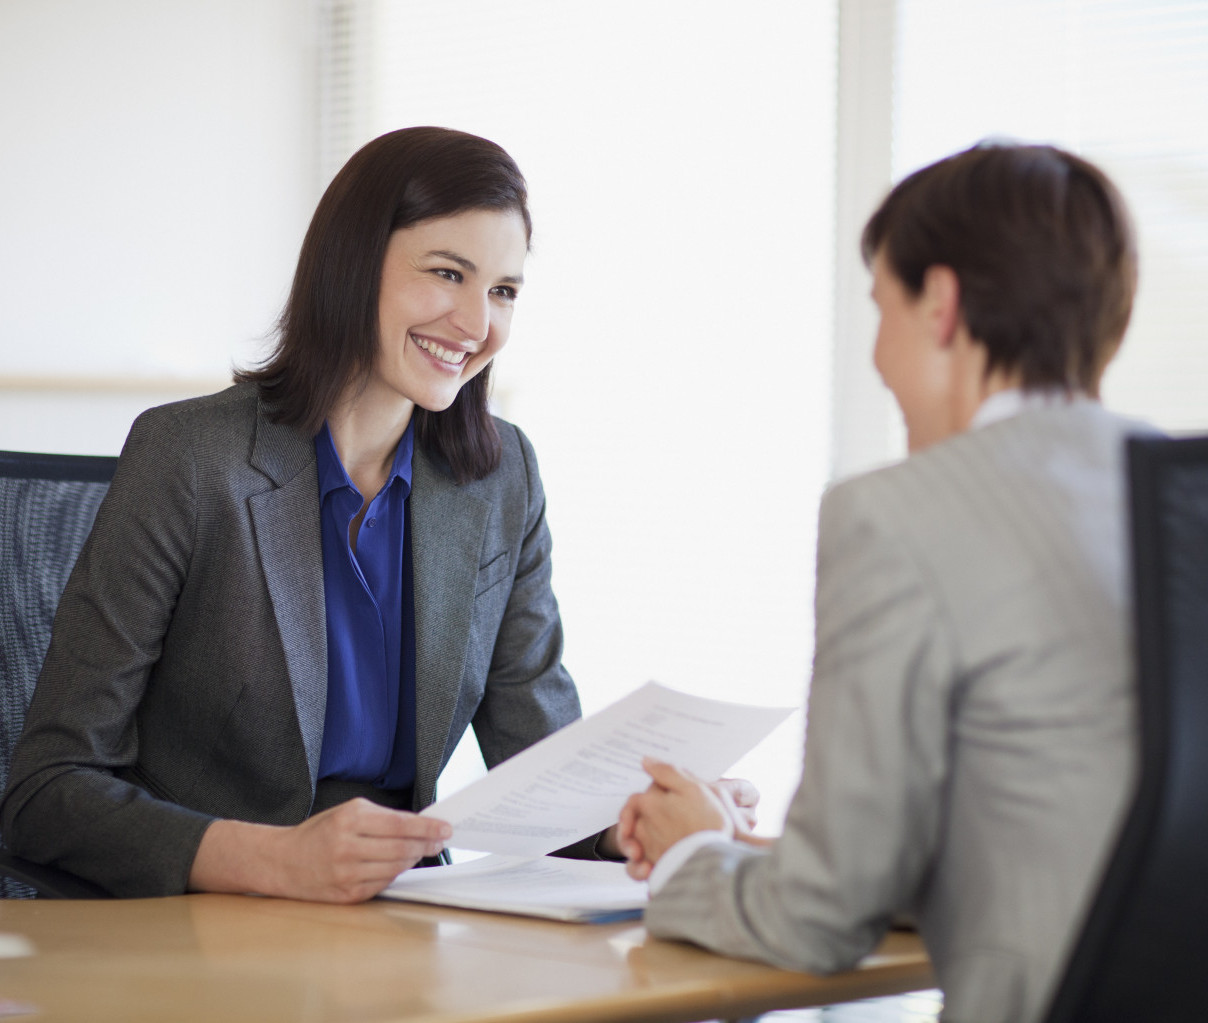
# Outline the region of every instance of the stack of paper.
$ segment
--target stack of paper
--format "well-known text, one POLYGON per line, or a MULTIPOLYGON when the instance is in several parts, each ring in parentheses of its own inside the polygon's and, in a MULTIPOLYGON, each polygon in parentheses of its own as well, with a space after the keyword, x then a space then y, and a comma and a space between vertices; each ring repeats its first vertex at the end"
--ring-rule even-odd
POLYGON ((382 894, 386 898, 579 922, 607 922, 640 916, 647 901, 646 884, 631 880, 620 863, 547 857, 529 858, 491 855, 468 862, 404 872, 382 894))
POLYGON ((597 833, 614 824, 628 796, 646 789, 651 781, 641 767, 642 756, 653 756, 705 778, 718 778, 795 709, 758 707, 688 695, 651 682, 594 715, 575 721, 491 770, 485 777, 422 811, 453 825, 452 847, 497 854, 488 860, 405 872, 382 894, 387 897, 583 921, 639 911, 645 900, 644 885, 629 880, 621 864, 549 858, 544 855, 597 833))

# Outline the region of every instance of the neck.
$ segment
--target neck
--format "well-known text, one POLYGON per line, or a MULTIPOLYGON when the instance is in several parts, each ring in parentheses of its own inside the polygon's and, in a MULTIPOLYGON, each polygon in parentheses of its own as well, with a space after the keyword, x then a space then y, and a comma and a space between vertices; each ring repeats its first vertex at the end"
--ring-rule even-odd
POLYGON ((949 413, 950 426, 953 433, 962 432, 967 429, 983 402, 993 394, 1020 387, 1021 381, 1019 371, 1007 371, 1000 367, 991 371, 987 370, 987 351, 983 345, 969 337, 963 327, 956 341, 953 355, 949 413))
POLYGON ((335 448, 342 464, 365 501, 369 501, 381 489, 390 473, 398 444, 410 421, 415 405, 406 399, 390 403, 367 401, 363 393, 349 400, 343 400, 329 413, 327 420, 335 448))

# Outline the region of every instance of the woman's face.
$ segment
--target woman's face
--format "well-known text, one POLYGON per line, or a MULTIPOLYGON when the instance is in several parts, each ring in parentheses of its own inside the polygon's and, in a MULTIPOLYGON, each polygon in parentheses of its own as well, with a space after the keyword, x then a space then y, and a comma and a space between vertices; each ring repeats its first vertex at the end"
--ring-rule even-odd
POLYGON ((517 211, 470 210, 447 217, 429 219, 394 232, 388 243, 382 269, 379 309, 379 348, 365 396, 388 401, 399 397, 431 411, 442 411, 452 403, 461 387, 483 369, 507 341, 515 299, 523 281, 523 268, 528 246, 523 219, 517 211))

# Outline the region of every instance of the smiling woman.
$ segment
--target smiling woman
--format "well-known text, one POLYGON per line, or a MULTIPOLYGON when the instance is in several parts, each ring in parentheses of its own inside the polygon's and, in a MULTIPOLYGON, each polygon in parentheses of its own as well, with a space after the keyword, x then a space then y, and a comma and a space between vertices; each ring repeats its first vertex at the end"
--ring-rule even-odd
MULTIPOLYGON (((470 723, 491 766, 580 715, 578 696, 562 664, 562 627, 550 583, 550 539, 535 456, 523 433, 487 412, 490 362, 507 340, 531 232, 524 178, 504 150, 479 137, 445 129, 415 127, 381 136, 356 153, 326 191, 308 230, 273 355, 224 392, 150 410, 136 421, 93 531, 67 588, 2 806, 3 834, 13 852, 85 876, 117 895, 161 895, 193 890, 247 892, 336 901, 368 899, 402 871, 440 852, 450 828, 415 812, 432 802, 437 777, 470 723)), ((594 837, 575 851, 594 856, 594 837)))

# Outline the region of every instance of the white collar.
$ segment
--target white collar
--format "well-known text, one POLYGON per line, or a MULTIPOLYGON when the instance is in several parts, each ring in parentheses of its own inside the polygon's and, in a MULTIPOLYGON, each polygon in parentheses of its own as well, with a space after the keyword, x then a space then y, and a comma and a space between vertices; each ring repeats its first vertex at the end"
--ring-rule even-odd
POLYGON ((1086 397, 1080 393, 1069 394, 1061 389, 1025 390, 1013 388, 995 392, 984 399, 969 424, 968 429, 977 429, 998 421, 1012 417, 1026 410, 1051 407, 1071 403, 1086 397))

